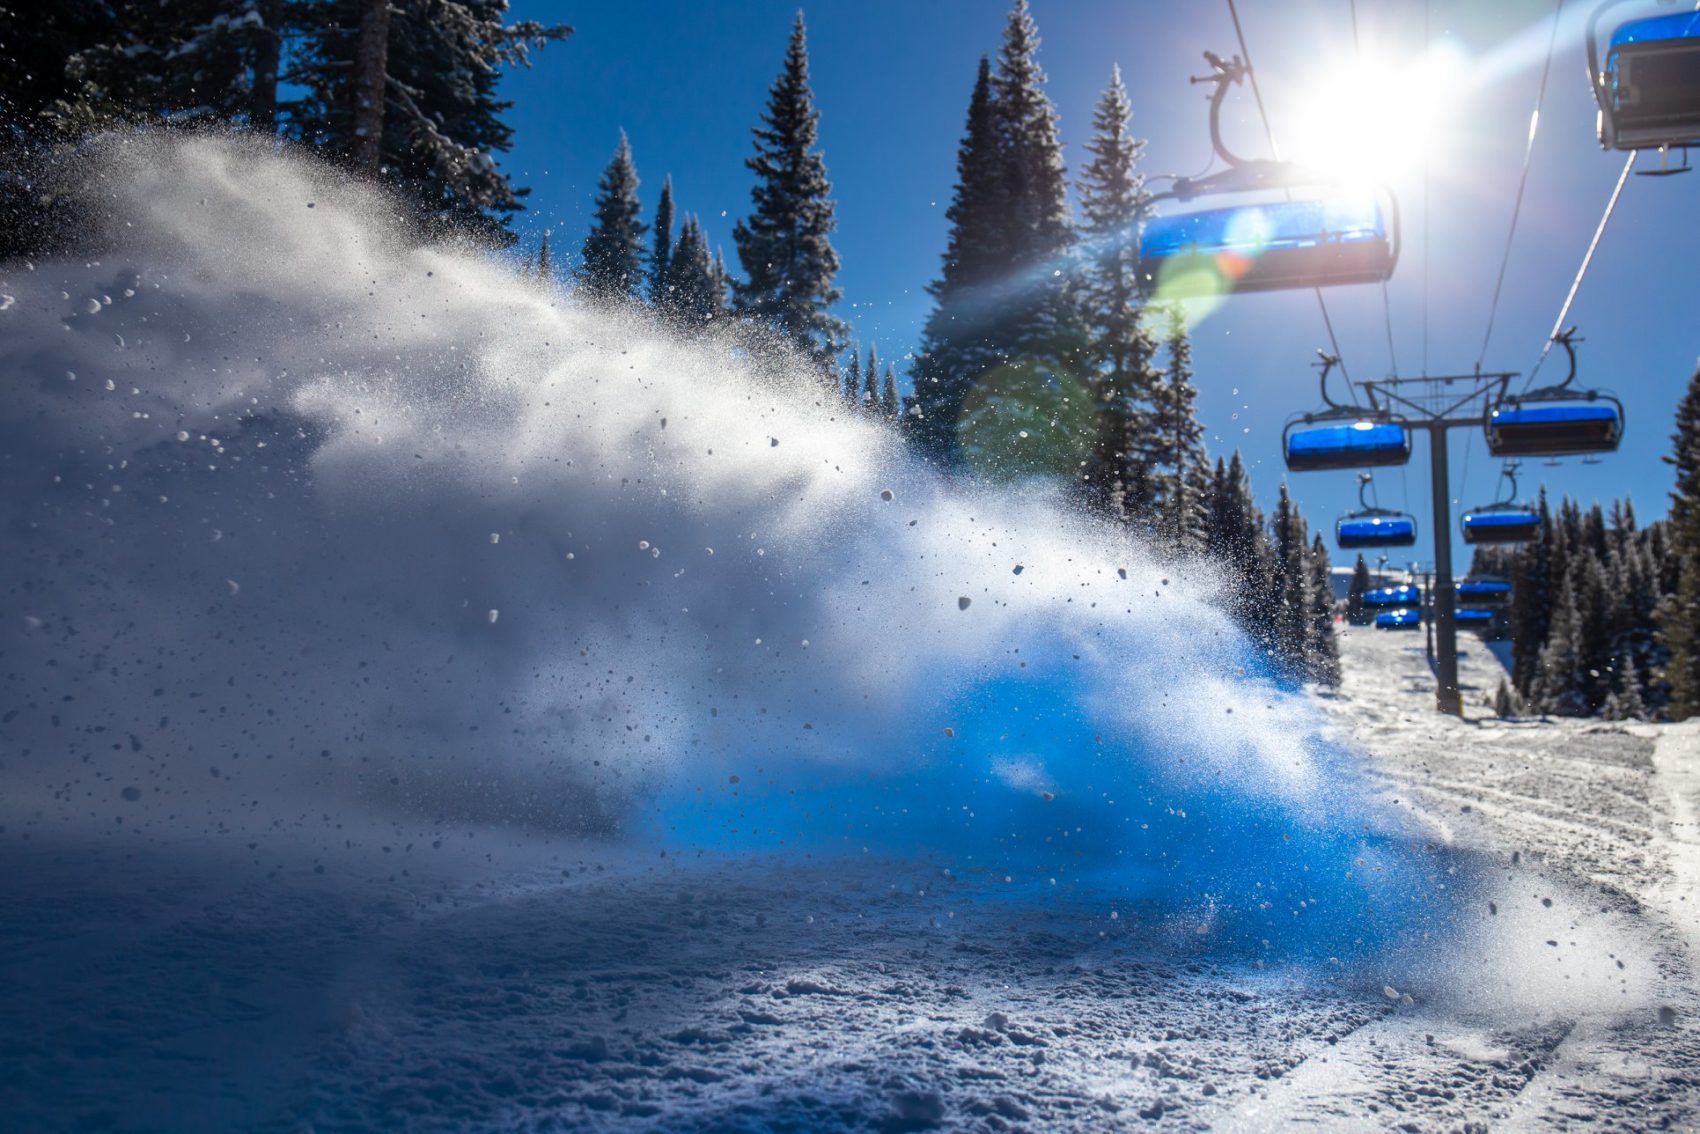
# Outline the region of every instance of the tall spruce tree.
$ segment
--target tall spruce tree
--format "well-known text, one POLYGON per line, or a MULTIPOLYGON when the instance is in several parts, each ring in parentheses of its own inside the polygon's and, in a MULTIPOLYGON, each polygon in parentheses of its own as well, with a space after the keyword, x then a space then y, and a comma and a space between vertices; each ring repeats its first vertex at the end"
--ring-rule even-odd
POLYGON ((854 408, 858 406, 861 381, 861 372, 859 346, 852 344, 849 360, 842 373, 841 392, 846 407, 854 408))
POLYGON ((1094 110, 1092 138, 1085 147, 1092 159, 1079 171, 1078 190, 1082 216, 1079 291, 1085 328, 1085 351, 1096 361, 1089 371, 1096 395, 1097 439, 1083 475, 1087 506, 1114 519, 1127 521, 1131 510, 1145 502, 1131 498, 1130 485, 1150 478, 1148 469, 1136 472, 1131 466, 1146 461, 1142 439, 1149 429, 1152 403, 1159 378, 1153 363, 1157 345, 1146 325, 1137 280, 1137 228, 1148 198, 1135 167, 1144 145, 1129 135, 1130 107, 1119 65, 1094 110))
POLYGON ((581 284, 591 296, 602 299, 639 299, 643 280, 643 236, 646 229, 640 218, 641 207, 637 194, 638 180, 627 137, 622 129, 617 150, 600 179, 592 227, 584 243, 578 274, 581 284))
POLYGON ((684 328, 702 328, 723 319, 726 312, 726 290, 723 277, 710 257, 706 237, 696 216, 688 213, 681 223, 678 239, 673 248, 669 273, 670 286, 669 301, 663 308, 665 316, 684 328))
POLYGON ((842 296, 834 281, 841 262, 829 239, 837 224, 826 168, 817 147, 819 118, 809 85, 805 24, 799 11, 790 39, 783 70, 770 89, 767 106, 754 133, 756 153, 745 164, 758 178, 752 191, 753 213, 734 227, 734 242, 747 282, 735 284, 735 310, 742 316, 793 345, 826 373, 848 337, 848 326, 828 311, 842 296))
POLYGON ((537 253, 536 266, 536 274, 539 279, 546 281, 553 280, 553 264, 551 256, 550 237, 550 230, 546 228, 542 235, 537 253))
POLYGON ((1275 585, 1275 559, 1265 527, 1263 512, 1257 508, 1240 453, 1236 451, 1228 462, 1217 461, 1211 485, 1206 553, 1225 574, 1227 606, 1230 614, 1266 655, 1273 656, 1277 642, 1276 621, 1270 617, 1279 600, 1275 585))
POLYGON ((1333 618, 1334 596, 1328 551, 1322 536, 1318 533, 1313 539, 1307 555, 1310 625, 1306 653, 1306 673, 1309 680, 1325 686, 1338 686, 1340 679, 1340 660, 1333 618))
POLYGON ((877 415, 879 407, 879 372, 876 347, 871 343, 865 360, 864 379, 858 405, 863 413, 871 417, 877 415))
MULTIPOLYGON (((376 147, 378 171, 413 199, 428 229, 450 228, 505 245, 514 239, 505 227, 528 190, 514 186, 495 164, 494 156, 511 148, 512 130, 501 117, 512 104, 496 96, 504 69, 529 66, 530 51, 571 35, 571 27, 528 21, 506 24, 507 0, 390 0, 381 131, 376 147)), ((370 0, 291 0, 288 11, 296 29, 283 80, 294 96, 281 102, 286 134, 350 162, 372 139, 358 133, 361 17, 370 0)))
POLYGON ((648 284, 648 299, 651 306, 659 310, 666 310, 669 306, 670 273, 672 266, 672 248, 674 213, 673 191, 670 174, 664 179, 652 229, 652 248, 650 254, 650 272, 648 284))
POLYGON ((915 393, 907 416, 909 436, 920 451, 936 461, 951 463, 958 459, 957 428, 971 385, 1003 360, 993 331, 999 312, 999 287, 1006 261, 997 230, 1005 196, 989 59, 982 55, 957 156, 957 184, 945 215, 950 227, 940 278, 927 286, 935 304, 924 327, 921 346, 913 370, 915 393))
POLYGON ((1308 670, 1312 632, 1312 592, 1308 563, 1309 533, 1283 478, 1270 524, 1274 571, 1274 605, 1271 611, 1276 663, 1287 675, 1302 679, 1308 670))
POLYGON ((1166 376, 1156 389, 1146 437, 1146 464, 1150 471, 1159 538, 1174 554, 1193 555, 1202 550, 1205 542, 1205 496, 1209 493, 1207 456, 1203 444, 1203 430, 1195 415, 1196 388, 1192 384, 1191 347, 1183 315, 1178 306, 1169 307, 1165 339, 1169 356, 1166 376))
POLYGON ((880 399, 879 409, 881 417, 889 421, 895 420, 899 412, 899 400, 896 371, 892 364, 887 364, 880 399))
POLYGON ((1366 561, 1361 551, 1357 557, 1347 596, 1346 618, 1349 625, 1358 626, 1368 625, 1371 621, 1364 603, 1364 596, 1371 587, 1371 575, 1366 561))
POLYGON ((1672 454, 1665 459, 1676 468, 1669 517, 1669 555, 1675 566, 1676 581, 1674 592, 1661 605, 1657 617, 1660 636, 1669 655, 1665 669, 1670 691, 1669 712, 1674 719, 1683 720, 1700 713, 1700 370, 1696 371, 1676 409, 1672 454))
POLYGON ((1003 179, 1001 240, 1008 267, 1022 284, 1006 293, 997 323, 1009 354, 1019 359, 1038 360, 1053 366, 1073 364, 1082 346, 1064 267, 1073 239, 1056 109, 1043 89, 1047 78, 1036 57, 1041 42, 1026 0, 1015 0, 1006 23, 994 78, 993 118, 1003 179))

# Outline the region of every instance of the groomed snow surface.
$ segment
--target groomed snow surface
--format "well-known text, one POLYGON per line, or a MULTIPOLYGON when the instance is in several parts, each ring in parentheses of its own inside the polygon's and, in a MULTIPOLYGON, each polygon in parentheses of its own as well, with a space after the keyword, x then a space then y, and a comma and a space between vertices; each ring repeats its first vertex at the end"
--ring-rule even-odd
POLYGON ((1695 728, 1485 719, 1499 663, 1467 639, 1468 722, 1436 716, 1419 634, 1350 634, 1339 695, 1281 689, 1215 603, 1217 580, 1157 562, 1031 489, 952 485, 911 462, 886 429, 850 417, 789 359, 716 335, 677 339, 633 314, 590 310, 476 252, 412 246, 382 200, 309 163, 239 139, 126 135, 92 145, 66 180, 99 230, 100 260, 0 267, 0 1129, 129 1131, 1187 1129, 1685 1127, 1700 1114, 1695 728))
MULTIPOLYGON (((1038 902, 988 899, 989 880, 946 876, 911 862, 639 860, 596 844, 551 845, 481 833, 456 847, 352 847, 342 859, 205 844, 139 852, 117 839, 76 844, 7 834, 0 926, 7 987, 0 1001, 0 1098, 13 1130, 1109 1129, 1131 1128, 1683 1129, 1700 1114, 1700 1032, 1696 1031, 1693 727, 1442 720, 1430 712, 1420 636, 1358 633, 1345 640, 1346 691, 1327 710, 1372 762, 1380 788, 1439 843, 1492 863, 1498 887, 1469 901, 1472 929, 1430 960, 1263 966, 1160 913, 1109 918, 1092 893, 1061 893, 1038 902)), ((1464 679, 1490 692, 1498 666, 1469 640, 1464 679)))

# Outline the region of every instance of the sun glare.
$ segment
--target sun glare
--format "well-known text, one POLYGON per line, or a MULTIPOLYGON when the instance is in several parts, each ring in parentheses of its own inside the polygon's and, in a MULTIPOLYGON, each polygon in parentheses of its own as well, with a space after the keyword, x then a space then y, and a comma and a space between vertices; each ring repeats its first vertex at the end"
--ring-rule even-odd
POLYGON ((1289 158, 1350 182, 1385 183, 1419 168, 1431 156, 1462 79, 1462 60, 1454 50, 1439 47, 1412 59, 1367 58, 1345 67, 1331 69, 1303 96, 1286 132, 1289 158))

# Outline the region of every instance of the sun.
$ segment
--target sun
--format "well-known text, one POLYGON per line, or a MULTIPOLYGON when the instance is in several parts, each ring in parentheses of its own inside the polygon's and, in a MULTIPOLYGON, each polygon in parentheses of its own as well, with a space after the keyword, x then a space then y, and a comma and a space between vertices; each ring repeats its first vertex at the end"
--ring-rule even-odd
POLYGON ((1342 67, 1330 68, 1300 95, 1294 112, 1284 127, 1283 148, 1290 159, 1347 182, 1385 184, 1417 170, 1433 153, 1463 83, 1463 61, 1454 49, 1439 46, 1412 58, 1366 57, 1342 67))

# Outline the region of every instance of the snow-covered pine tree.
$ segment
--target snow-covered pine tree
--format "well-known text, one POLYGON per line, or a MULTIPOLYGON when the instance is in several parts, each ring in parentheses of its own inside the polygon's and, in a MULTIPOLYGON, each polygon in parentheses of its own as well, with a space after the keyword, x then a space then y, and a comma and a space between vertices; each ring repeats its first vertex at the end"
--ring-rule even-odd
MULTIPOLYGON (((528 190, 516 188, 496 166, 493 155, 509 149, 513 130, 500 117, 512 104, 496 97, 497 86, 504 68, 529 65, 530 50, 569 37, 572 28, 526 20, 506 25, 507 0, 389 0, 385 87, 377 166, 383 178, 401 187, 413 199, 427 228, 453 228, 505 246, 514 239, 505 226, 528 190)), ((296 32, 283 81, 299 95, 283 103, 285 134, 351 161, 362 136, 357 134, 355 85, 362 10, 370 0, 291 0, 289 17, 296 32)))
POLYGON ((1674 592, 1661 604, 1657 618, 1660 637, 1669 655, 1665 671, 1670 690, 1669 711, 1674 720, 1683 720, 1700 713, 1700 370, 1696 371, 1676 409, 1672 454, 1666 460, 1676 468, 1669 515, 1669 556, 1674 564, 1676 578, 1674 592))
POLYGON ((1006 259, 997 230, 1005 189, 1001 166, 989 60, 982 55, 969 106, 964 134, 958 149, 956 186, 945 216, 951 224, 939 279, 927 285, 935 305, 925 324, 912 375, 915 391, 905 417, 908 436, 921 452, 937 462, 952 463, 958 459, 957 428, 971 385, 1003 360, 1003 356, 992 332, 999 312, 998 294, 1006 259))
POLYGON ((899 399, 895 367, 888 363, 881 392, 879 412, 881 417, 888 422, 896 421, 899 411, 899 399))
POLYGON ((670 303, 665 309, 666 314, 683 327, 700 328, 721 320, 725 314, 725 286, 715 262, 711 261, 705 235, 695 214, 686 214, 681 224, 679 235, 673 249, 669 274, 672 289, 670 303))
POLYGON ((551 232, 546 227, 542 235, 537 253, 536 268, 536 276, 543 281, 549 281, 553 279, 553 264, 551 256, 550 240, 551 232))
POLYGON ((873 417, 879 413, 879 372, 876 346, 871 343, 865 361, 864 380, 861 394, 858 401, 858 407, 866 416, 873 417))
POLYGON ((1313 539, 1306 557, 1309 582, 1310 631, 1306 651, 1306 670, 1308 679, 1324 686, 1338 686, 1340 679, 1340 660, 1333 619, 1334 597, 1328 551, 1320 532, 1313 539))
POLYGON ((114 3, 107 6, 111 16, 107 38, 70 56, 63 66, 74 87, 68 97, 56 102, 51 112, 64 130, 77 135, 117 121, 148 122, 195 119, 235 121, 270 130, 277 114, 278 75, 285 5, 282 0, 153 0, 149 3, 114 3))
POLYGON ((791 34, 782 71, 770 88, 767 106, 753 132, 756 152, 745 164, 758 178, 752 192, 753 212, 734 227, 734 242, 747 282, 734 284, 736 311, 743 317, 794 346, 826 375, 848 336, 848 326, 829 311, 842 295, 834 282, 841 262, 829 239, 837 224, 825 164, 817 147, 819 117, 809 85, 805 25, 800 11, 791 34))
POLYGON ((842 373, 841 392, 845 405, 853 409, 857 407, 859 400, 861 380, 859 345, 851 344, 849 360, 842 373))
POLYGON ((600 179, 591 229, 585 240, 577 275, 582 287, 592 296, 600 299, 635 300, 639 298, 643 281, 643 237, 646 227, 640 219, 641 208, 637 194, 639 182, 626 133, 622 130, 616 151, 600 179))
POLYGON ((1371 621, 1364 603, 1364 596, 1371 587, 1371 575, 1365 559, 1361 551, 1357 557, 1347 596, 1346 617, 1348 624, 1354 626, 1368 625, 1371 621))
POLYGON ((1270 520, 1270 537, 1274 569, 1274 605, 1270 612, 1275 650, 1274 659, 1279 668, 1289 676, 1301 678, 1306 674, 1311 634, 1311 585, 1308 563, 1309 533, 1283 479, 1280 485, 1277 503, 1270 520))
POLYGON ((1183 314, 1177 305, 1169 307, 1165 337, 1168 353, 1167 373, 1153 392, 1153 405, 1145 440, 1145 462, 1152 478, 1156 529, 1163 544, 1174 554, 1191 555, 1202 551, 1205 541, 1205 497, 1208 492, 1208 459, 1203 446, 1203 429, 1195 415, 1196 388, 1192 384, 1191 348, 1183 314))
POLYGON ((1134 171, 1144 145, 1127 133, 1131 112, 1119 65, 1094 110, 1092 138, 1085 147, 1091 158, 1078 175, 1078 193, 1081 206, 1082 259, 1078 273, 1081 308, 1086 330, 1085 351, 1094 362, 1088 373, 1094 385, 1098 427, 1096 443, 1083 474, 1085 500, 1089 508, 1125 523, 1130 503, 1129 484, 1138 479, 1129 466, 1146 460, 1141 437, 1147 432, 1155 391, 1160 379, 1154 368, 1155 342, 1145 322, 1137 280, 1137 228, 1147 197, 1141 176, 1134 171))
POLYGON ((1540 656, 1549 634, 1557 587, 1553 564, 1556 529, 1552 519, 1544 485, 1536 508, 1542 521, 1536 538, 1516 551, 1510 576, 1513 587, 1508 629, 1513 653, 1512 677, 1514 688, 1524 702, 1532 702, 1535 682, 1540 672, 1540 656))
POLYGON ((1586 716, 1591 712, 1583 682, 1583 624, 1572 579, 1568 574, 1559 589, 1547 640, 1540 653, 1539 666, 1530 701, 1533 708, 1539 713, 1569 716, 1586 716))
POLYGON ((674 215, 674 201, 670 174, 663 183, 652 228, 652 248, 650 254, 650 272, 648 284, 648 299, 651 306, 661 311, 668 310, 674 215))
POLYGON ((1227 576, 1227 608, 1238 624, 1267 655, 1275 650, 1275 621, 1270 617, 1277 604, 1274 557, 1265 527, 1264 516, 1257 507, 1240 454, 1236 451, 1228 462, 1218 460, 1212 480, 1206 553, 1227 576))

